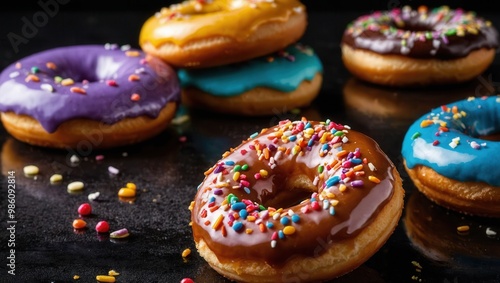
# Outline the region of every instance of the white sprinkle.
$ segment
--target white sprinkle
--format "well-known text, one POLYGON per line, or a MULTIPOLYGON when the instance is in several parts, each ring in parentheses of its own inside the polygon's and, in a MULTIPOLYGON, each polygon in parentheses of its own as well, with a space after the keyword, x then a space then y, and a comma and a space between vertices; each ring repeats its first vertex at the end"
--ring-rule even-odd
POLYGON ((329 201, 325 199, 324 201, 323 199, 323 209, 326 210, 328 209, 330 205, 329 201))
POLYGON ((73 163, 78 163, 80 160, 78 156, 76 155, 72 155, 70 158, 70 162, 73 163))
POLYGON ((44 84, 46 83, 42 84, 41 83, 40 88, 43 90, 50 92, 54 92, 54 89, 52 85, 48 84, 44 84))
POLYGON ((128 153, 127 152, 123 152, 122 155, 122 157, 127 157, 128 155, 128 153))
POLYGON ((109 173, 117 175, 115 174, 119 174, 119 170, 116 168, 112 166, 109 166, 108 169, 109 173))
POLYGON ((408 47, 404 46, 402 46, 400 52, 404 55, 408 54, 410 51, 410 49, 408 47))
POLYGON ((474 141, 473 140, 470 144, 470 146, 474 149, 480 149, 481 146, 476 142, 474 141))
POLYGON ((280 214, 278 213, 274 213, 272 217, 274 219, 272 220, 277 220, 280 216, 280 214))
POLYGON ((289 209, 288 211, 288 215, 291 216, 295 214, 295 212, 293 210, 289 209))
POLYGON ((316 175, 313 181, 313 185, 316 186, 317 185, 319 181, 319 177, 317 176, 316 175))
POLYGON ((276 240, 272 240, 271 243, 271 247, 274 248, 276 247, 277 243, 277 241, 276 240))
POLYGON ((131 49, 131 45, 127 45, 129 44, 125 45, 123 45, 119 48, 123 51, 127 51, 131 49))
POLYGON ((9 78, 14 78, 18 76, 19 76, 20 73, 17 71, 15 71, 9 74, 9 78))
POLYGON ((497 232, 488 227, 487 227, 486 231, 486 235, 489 236, 496 236, 497 232))
POLYGON ((435 39, 434 39, 432 43, 434 48, 437 49, 440 47, 441 42, 439 40, 435 39))
POLYGON ((50 183, 56 183, 62 181, 63 178, 62 175, 58 174, 53 174, 50 178, 50 183))
POLYGON ((370 162, 369 164, 368 162, 368 166, 371 171, 376 171, 377 170, 375 166, 370 162))
POLYGON ((449 143, 449 146, 454 149, 455 148, 457 147, 457 143, 456 143, 452 141, 452 142, 449 143))
POLYGON ((342 139, 342 143, 347 143, 349 140, 345 135, 342 139))
POLYGON ((181 115, 177 117, 176 116, 173 120, 172 118, 172 124, 176 125, 180 125, 186 122, 190 119, 190 116, 188 115, 181 115))
POLYGON ((88 195, 88 199, 91 201, 96 200, 100 195, 100 193, 98 192, 93 192, 95 193, 91 193, 88 195))

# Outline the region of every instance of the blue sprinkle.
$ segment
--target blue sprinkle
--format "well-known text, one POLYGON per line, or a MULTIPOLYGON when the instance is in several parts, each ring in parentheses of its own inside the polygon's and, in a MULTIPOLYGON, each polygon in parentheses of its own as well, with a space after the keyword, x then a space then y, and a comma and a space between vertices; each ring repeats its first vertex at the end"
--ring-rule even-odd
POLYGON ((234 163, 236 162, 232 161, 227 160, 229 161, 225 161, 225 165, 227 165, 232 166, 236 164, 234 163))
POLYGON ((308 146, 311 147, 314 145, 314 140, 312 139, 311 138, 308 142, 308 146))
POLYGON ((328 150, 329 146, 329 145, 325 143, 324 145, 323 143, 322 150, 328 150))
POLYGON ((217 199, 213 196, 212 195, 209 199, 209 203, 214 202, 215 202, 215 199, 217 199))
POLYGON ((243 188, 246 193, 249 194, 251 193, 250 189, 247 187, 245 187, 243 188))
POLYGON ((333 206, 330 206, 329 210, 329 214, 331 215, 335 215, 335 210, 333 206))
POLYGON ((239 231, 243 228, 243 223, 238 221, 235 221, 233 224, 232 228, 234 229, 232 230, 239 231))
POLYGON ((312 127, 310 122, 307 122, 306 126, 305 124, 305 129, 311 128, 312 127))
POLYGON ((248 215, 248 212, 244 209, 243 209, 239 211, 239 214, 242 219, 246 219, 248 215))
POLYGON ((351 163, 352 163, 357 165, 362 163, 362 160, 358 158, 354 158, 350 159, 351 163))
POLYGON ((259 133, 257 132, 256 132, 249 137, 252 138, 252 139, 257 137, 259 133))
POLYGON ((327 187, 330 187, 336 184, 340 181, 340 177, 337 175, 330 177, 326 182, 327 187))
POLYGON ((231 207, 232 210, 238 211, 246 208, 246 204, 242 202, 236 202, 232 204, 231 207))
POLYGON ((283 217, 280 219, 280 223, 284 225, 290 224, 289 223, 290 221, 288 217, 283 217))
POLYGON ((293 214, 291 218, 292 218, 292 222, 297 223, 300 221, 300 216, 297 214, 293 214))
POLYGON ((294 135, 290 136, 289 136, 288 140, 289 138, 289 141, 294 141, 298 138, 294 135))
POLYGON ((278 233, 278 235, 280 239, 284 239, 285 237, 285 235, 282 230, 279 230, 278 233))
POLYGON ((274 228, 274 224, 273 223, 268 221, 267 223, 266 221, 266 227, 270 229, 274 228))

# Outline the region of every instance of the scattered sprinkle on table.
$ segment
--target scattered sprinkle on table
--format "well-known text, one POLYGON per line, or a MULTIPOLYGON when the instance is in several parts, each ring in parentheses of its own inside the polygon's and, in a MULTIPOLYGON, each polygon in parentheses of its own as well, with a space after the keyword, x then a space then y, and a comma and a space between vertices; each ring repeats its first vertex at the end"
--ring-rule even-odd
POLYGON ((112 166, 109 166, 108 169, 109 173, 117 175, 115 174, 119 174, 119 170, 116 168, 112 166))
POLYGON ((117 230, 111 233, 110 232, 110 237, 114 239, 119 239, 128 237, 129 235, 128 229, 124 228, 123 229, 117 230))
POLYGON ((131 198, 136 196, 136 190, 128 188, 121 188, 118 192, 118 196, 124 198, 131 198))
POLYGON ((50 178, 50 183, 57 183, 61 182, 63 178, 61 174, 53 174, 50 178))
POLYGON ((78 275, 74 275, 73 278, 75 280, 77 280, 81 277, 78 275))
POLYGON ((81 160, 80 159, 77 155, 72 155, 70 158, 70 162, 73 163, 77 163, 81 160))
POLYGON ((189 248, 186 248, 182 253, 182 257, 185 258, 190 255, 191 251, 189 248))
POLYGON ((73 228, 76 229, 82 229, 86 227, 87 223, 82 219, 75 219, 72 224, 73 228))
POLYGON ((75 181, 68 184, 67 189, 70 192, 74 192, 82 190, 84 187, 84 183, 80 181, 75 181))
POLYGON ((39 168, 37 166, 33 165, 28 165, 23 168, 23 171, 26 176, 27 175, 37 175, 39 172, 39 168))
POLYGON ((116 281, 115 277, 114 276, 104 275, 97 275, 96 278, 97 281, 101 282, 112 283, 116 281))
POLYGON ((108 275, 111 276, 117 276, 121 273, 119 273, 114 270, 110 270, 109 272, 108 270, 108 275))
POLYGON ((95 193, 91 193, 88 195, 88 199, 91 201, 95 201, 93 200, 99 199, 97 198, 101 195, 100 194, 99 192, 93 192, 95 193))
POLYGON ((465 232, 469 231, 470 227, 467 225, 461 225, 463 226, 458 226, 457 229, 458 232, 465 232))
POLYGON ((179 282, 182 283, 194 283, 194 281, 190 278, 184 278, 179 282))
POLYGON ((92 208, 90 204, 88 203, 82 203, 78 208, 78 213, 83 216, 86 216, 91 214, 92 212, 92 208))
POLYGON ((98 233, 105 233, 109 232, 109 225, 107 221, 99 221, 96 225, 96 227, 95 228, 98 233))

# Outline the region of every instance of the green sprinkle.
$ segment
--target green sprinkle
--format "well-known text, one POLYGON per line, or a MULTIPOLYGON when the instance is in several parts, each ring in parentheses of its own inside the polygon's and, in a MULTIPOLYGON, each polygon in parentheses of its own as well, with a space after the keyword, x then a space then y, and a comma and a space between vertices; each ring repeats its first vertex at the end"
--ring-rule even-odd
POLYGON ((445 35, 450 36, 455 35, 456 33, 456 29, 450 29, 446 31, 445 34, 445 35))
POLYGON ((245 165, 241 166, 241 170, 245 171, 249 169, 249 168, 248 164, 243 164, 245 165))
POLYGON ((425 32, 425 37, 428 39, 432 39, 432 37, 433 37, 431 32, 425 32))
POLYGON ((258 132, 256 132, 249 137, 252 138, 252 139, 257 137, 258 136, 258 132))
POLYGON ((59 83, 63 80, 62 77, 58 76, 55 76, 54 79, 55 82, 58 83, 59 83))
POLYGON ((38 67, 34 66, 31 68, 31 73, 35 74, 39 72, 40 71, 38 67))
POLYGON ((321 164, 318 168, 318 172, 321 173, 324 171, 324 166, 322 165, 321 164))
POLYGON ((263 211, 266 210, 266 207, 260 204, 259 205, 259 211, 263 211))
POLYGON ((336 132, 335 132, 334 136, 343 136, 344 134, 344 132, 342 131, 338 131, 336 132))
POLYGON ((411 139, 413 140, 421 136, 421 133, 420 132, 416 132, 412 135, 411 139))
POLYGON ((233 172, 237 172, 241 171, 241 167, 243 166, 240 165, 235 165, 233 170, 235 171, 233 172))
POLYGON ((406 46, 406 40, 404 39, 401 40, 401 45, 404 46, 406 46))

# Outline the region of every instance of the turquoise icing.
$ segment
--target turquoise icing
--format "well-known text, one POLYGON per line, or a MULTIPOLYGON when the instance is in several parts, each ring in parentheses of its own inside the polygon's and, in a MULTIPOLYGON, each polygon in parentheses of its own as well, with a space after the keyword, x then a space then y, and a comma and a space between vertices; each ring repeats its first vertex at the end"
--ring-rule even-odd
POLYGON ((266 87, 285 92, 289 92, 295 90, 303 80, 312 80, 315 75, 323 71, 322 63, 312 49, 298 44, 287 47, 284 52, 258 58, 240 63, 211 68, 190 70, 186 69, 179 69, 178 74, 182 87, 195 87, 207 93, 217 96, 235 96, 243 93, 256 87, 266 87), (268 59, 272 57, 272 62, 268 59))
POLYGON ((460 181, 475 181, 484 182, 494 186, 500 186, 500 167, 498 163, 500 159, 500 142, 481 139, 480 137, 500 132, 500 95, 480 98, 470 98, 433 109, 430 113, 424 115, 410 126, 404 138, 402 146, 402 155, 410 169, 418 165, 423 165, 431 168, 442 175, 460 181), (425 128, 421 126, 422 121, 430 119, 435 122, 425 128), (447 132, 439 129, 441 121, 446 122, 447 132), (452 141, 459 137, 458 145, 452 141), (451 111, 455 105, 458 111, 451 111))

